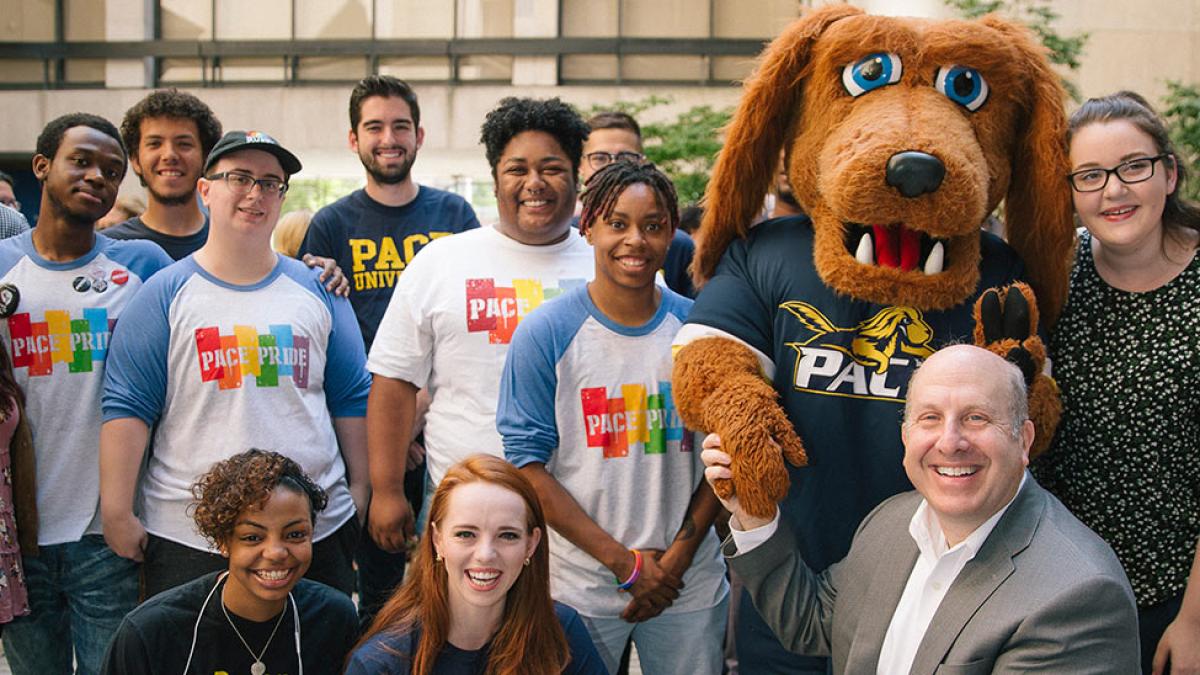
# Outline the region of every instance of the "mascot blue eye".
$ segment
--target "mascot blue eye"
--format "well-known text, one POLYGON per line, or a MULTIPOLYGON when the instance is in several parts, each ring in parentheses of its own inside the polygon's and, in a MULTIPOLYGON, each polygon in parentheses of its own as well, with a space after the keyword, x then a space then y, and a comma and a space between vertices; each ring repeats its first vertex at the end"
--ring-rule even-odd
POLYGON ((975 69, 960 65, 942 66, 938 71, 935 82, 935 88, 956 103, 973 112, 979 109, 987 99, 989 92, 988 85, 980 73, 975 69))
POLYGON ((873 90, 899 81, 902 74, 902 65, 899 55, 892 53, 874 53, 856 62, 845 66, 842 75, 842 81, 845 88, 852 96, 856 97, 873 90))

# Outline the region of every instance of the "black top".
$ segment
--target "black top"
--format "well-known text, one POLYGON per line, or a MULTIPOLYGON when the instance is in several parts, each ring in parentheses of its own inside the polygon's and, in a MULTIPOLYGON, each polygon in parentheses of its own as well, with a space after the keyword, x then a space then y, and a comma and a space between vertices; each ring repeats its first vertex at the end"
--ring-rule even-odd
POLYGON ((209 229, 209 220, 206 215, 203 227, 194 234, 183 236, 177 236, 161 233, 146 226, 140 217, 135 217, 101 231, 99 233, 113 239, 123 240, 140 239, 149 240, 159 245, 172 259, 177 261, 191 254, 204 245, 207 240, 209 229))
POLYGON ((417 196, 406 205, 395 207, 383 205, 370 198, 362 188, 321 209, 315 214, 297 256, 307 253, 336 260, 351 284, 350 300, 356 314, 366 347, 369 351, 379 324, 390 301, 397 279, 416 254, 433 239, 478 228, 479 223, 470 205, 456 194, 420 185, 417 196))
MULTIPOLYGON (((104 675, 181 675, 189 653, 193 652, 188 674, 249 673, 254 659, 232 628, 222 609, 221 590, 213 593, 200 619, 194 652, 192 640, 199 612, 221 573, 211 573, 191 582, 154 596, 125 617, 110 644, 102 670, 104 675)), ((338 673, 356 638, 357 618, 353 602, 343 594, 318 582, 301 579, 292 592, 300 617, 300 648, 305 672, 315 674, 338 673)), ((273 639, 271 635, 279 615, 264 622, 254 622, 229 613, 242 637, 257 654, 270 641, 262 658, 267 673, 298 673, 294 615, 289 601, 273 639)))
MULTIPOLYGON (((420 637, 420 630, 403 633, 385 631, 376 635, 352 653, 344 675, 410 675, 409 655, 415 653, 420 637)), ((598 654, 591 638, 577 612, 568 606, 555 602, 556 615, 565 633, 572 659, 563 673, 567 675, 607 675, 606 669, 598 654)), ((484 675, 489 654, 489 645, 477 650, 464 650, 447 643, 438 657, 432 671, 433 675, 484 675)))

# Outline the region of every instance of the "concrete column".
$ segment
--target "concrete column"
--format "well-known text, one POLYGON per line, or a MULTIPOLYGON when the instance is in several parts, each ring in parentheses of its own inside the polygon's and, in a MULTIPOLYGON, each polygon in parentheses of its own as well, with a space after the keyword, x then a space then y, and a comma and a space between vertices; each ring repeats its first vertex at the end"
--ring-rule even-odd
MULTIPOLYGON (((557 38, 560 0, 514 0, 513 36, 517 38, 528 37, 557 38)), ((517 86, 555 86, 558 82, 558 68, 557 59, 552 56, 515 56, 513 62, 512 85, 517 86)))
MULTIPOLYGON (((154 40, 153 21, 155 0, 106 0, 105 32, 106 42, 149 41, 154 40)), ((153 84, 153 58, 143 59, 108 59, 105 68, 106 88, 112 89, 123 88, 146 88, 153 84)))

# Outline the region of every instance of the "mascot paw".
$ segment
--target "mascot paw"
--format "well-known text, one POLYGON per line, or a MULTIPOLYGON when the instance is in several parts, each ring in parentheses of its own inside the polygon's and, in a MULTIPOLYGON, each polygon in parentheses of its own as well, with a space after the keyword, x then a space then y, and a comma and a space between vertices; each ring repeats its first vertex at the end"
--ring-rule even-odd
POLYGON ((1029 413, 1035 427, 1035 438, 1029 456, 1036 456, 1046 449, 1052 439, 1061 415, 1061 403, 1056 382, 1045 374, 1046 352, 1045 346, 1037 334, 1038 314, 1036 299, 1032 290, 1022 282, 1007 287, 987 290, 977 301, 974 308, 975 324, 974 336, 976 345, 992 351, 1018 366, 1024 376, 1029 393, 1029 413))

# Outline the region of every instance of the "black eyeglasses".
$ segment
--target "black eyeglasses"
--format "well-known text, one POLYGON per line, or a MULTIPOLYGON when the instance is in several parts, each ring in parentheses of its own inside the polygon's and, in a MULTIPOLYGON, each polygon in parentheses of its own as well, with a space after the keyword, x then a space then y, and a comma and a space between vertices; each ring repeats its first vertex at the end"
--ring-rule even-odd
POLYGON ((287 192, 289 186, 284 181, 273 178, 256 179, 247 174, 231 172, 222 172, 207 177, 209 181, 223 180, 231 191, 237 194, 244 195, 250 193, 255 185, 259 186, 264 196, 280 196, 287 192))
POLYGON ((644 157, 641 153, 625 151, 616 153, 599 151, 586 154, 586 158, 593 170, 598 170, 616 161, 624 161, 635 162, 640 161, 644 157))
POLYGON ((1154 166, 1157 161, 1172 158, 1171 154, 1161 154, 1157 156, 1137 158, 1126 161, 1110 169, 1100 168, 1087 169, 1068 174, 1067 178, 1076 192, 1095 192, 1105 188, 1111 175, 1115 174, 1122 183, 1131 184, 1143 182, 1151 178, 1154 174, 1154 166))

